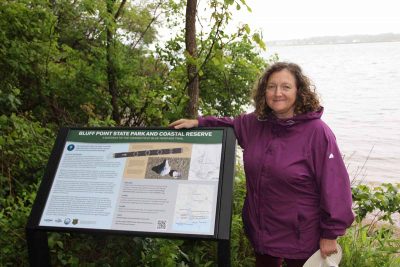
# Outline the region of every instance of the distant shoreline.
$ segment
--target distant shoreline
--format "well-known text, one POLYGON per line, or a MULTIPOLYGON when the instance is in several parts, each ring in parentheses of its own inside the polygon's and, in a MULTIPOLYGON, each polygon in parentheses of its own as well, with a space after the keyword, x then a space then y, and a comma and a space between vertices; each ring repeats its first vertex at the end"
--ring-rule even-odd
POLYGON ((365 42, 341 43, 318 43, 300 44, 283 44, 267 43, 267 46, 274 47, 294 46, 309 46, 328 45, 344 45, 359 44, 378 43, 391 43, 400 42, 400 40, 398 41, 373 41, 365 42))
POLYGON ((400 34, 386 33, 387 34, 371 35, 358 35, 336 36, 331 36, 313 37, 302 39, 278 40, 266 42, 267 46, 291 46, 314 45, 321 45, 344 44, 350 44, 371 43, 394 42, 400 42, 400 34))

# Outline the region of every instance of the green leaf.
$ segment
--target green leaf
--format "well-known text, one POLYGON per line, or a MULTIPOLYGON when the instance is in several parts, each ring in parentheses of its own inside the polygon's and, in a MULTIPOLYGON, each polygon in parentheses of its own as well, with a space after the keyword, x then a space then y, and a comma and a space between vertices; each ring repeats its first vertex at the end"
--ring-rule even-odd
POLYGON ((224 0, 224 2, 226 5, 230 5, 234 4, 234 0, 224 0))
POLYGON ((250 28, 248 24, 244 24, 244 26, 243 26, 247 34, 250 34, 250 28))
POLYGON ((258 33, 254 33, 252 37, 253 41, 255 41, 260 47, 261 48, 264 50, 266 49, 266 46, 264 42, 261 38, 260 34, 258 33))
POLYGON ((57 246, 62 249, 64 248, 64 246, 62 242, 60 241, 56 241, 57 246))

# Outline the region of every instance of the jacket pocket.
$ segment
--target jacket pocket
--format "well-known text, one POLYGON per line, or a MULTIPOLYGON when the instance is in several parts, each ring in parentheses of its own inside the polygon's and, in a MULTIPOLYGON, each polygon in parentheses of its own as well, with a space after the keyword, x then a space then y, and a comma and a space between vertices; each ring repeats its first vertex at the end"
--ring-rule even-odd
POLYGON ((302 249, 302 251, 315 251, 317 247, 318 249, 320 236, 319 220, 319 216, 315 216, 315 214, 307 214, 299 212, 297 214, 297 223, 296 232, 298 244, 302 249))

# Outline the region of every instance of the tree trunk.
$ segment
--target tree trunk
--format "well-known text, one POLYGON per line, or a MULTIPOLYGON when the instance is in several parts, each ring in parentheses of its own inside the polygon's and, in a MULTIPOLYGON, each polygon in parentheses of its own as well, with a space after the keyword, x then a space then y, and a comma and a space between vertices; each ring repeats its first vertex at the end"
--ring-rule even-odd
MULTIPOLYGON (((196 37, 196 29, 195 25, 196 19, 197 0, 187 0, 186 14, 185 37, 186 50, 189 56, 195 59, 197 58, 196 37)), ((199 79, 196 65, 191 63, 188 61, 187 65, 188 85, 188 90, 189 102, 187 107, 186 114, 189 118, 193 118, 197 116, 198 112, 199 92, 199 79)))
MULTIPOLYGON (((107 35, 106 46, 107 71, 108 89, 111 96, 112 116, 113 120, 119 125, 121 119, 120 117, 118 101, 118 93, 116 73, 115 65, 114 44, 114 34, 115 20, 112 22, 108 22, 106 26, 107 35)), ((107 12, 111 15, 109 16, 115 18, 112 16, 113 12, 114 1, 109 0, 107 3, 107 12)))

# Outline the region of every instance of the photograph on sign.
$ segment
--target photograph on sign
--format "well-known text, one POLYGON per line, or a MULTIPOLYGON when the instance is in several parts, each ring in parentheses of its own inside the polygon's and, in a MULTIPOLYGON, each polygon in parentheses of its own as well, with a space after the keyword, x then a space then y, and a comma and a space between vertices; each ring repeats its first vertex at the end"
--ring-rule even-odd
POLYGON ((204 235, 214 235, 220 175, 223 130, 185 130, 181 131, 165 129, 161 130, 78 130, 69 131, 45 206, 38 226, 70 228, 81 228, 128 231, 204 235))

